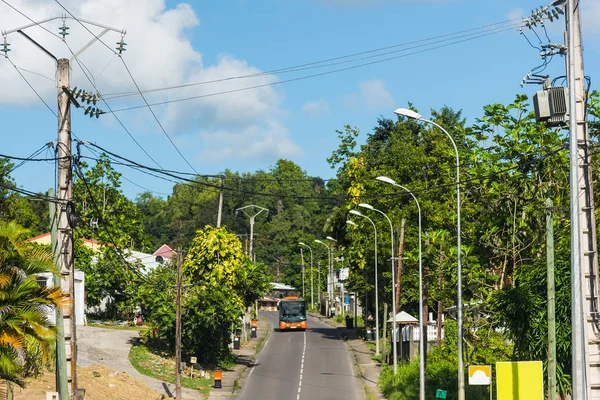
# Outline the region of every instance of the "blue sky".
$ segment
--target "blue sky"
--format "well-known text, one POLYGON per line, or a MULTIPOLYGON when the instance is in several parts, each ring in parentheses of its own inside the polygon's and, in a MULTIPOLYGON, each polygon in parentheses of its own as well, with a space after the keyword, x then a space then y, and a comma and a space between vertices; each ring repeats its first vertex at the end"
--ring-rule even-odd
MULTIPOLYGON (((227 169, 243 172, 269 168, 280 158, 291 159, 312 175, 330 179, 335 173, 325 161, 338 144, 336 131, 348 123, 361 129, 361 144, 379 116, 392 118, 394 109, 412 102, 424 115, 444 105, 461 110, 472 124, 485 104, 510 102, 517 93, 533 94, 537 86, 519 87, 522 77, 541 62, 538 52, 514 29, 469 41, 376 64, 288 83, 277 82, 369 62, 378 58, 292 72, 269 74, 147 94, 147 100, 152 103, 272 83, 276 85, 153 108, 163 127, 195 169, 202 174, 215 174, 227 169)), ((77 16, 126 30, 127 51, 122 56, 142 90, 254 74, 476 28, 525 15, 544 3, 528 0, 429 0, 235 0, 183 2, 158 0, 66 0, 62 3, 77 16)), ((46 143, 56 140, 56 120, 4 57, 0 61, 0 115, 4 140, 1 153, 26 157, 46 143)), ((109 94, 136 90, 121 61, 101 44, 95 44, 80 56, 80 62, 87 67, 113 110, 144 104, 139 96, 109 99, 109 94)), ((154 165, 121 127, 110 113, 92 121, 79 110, 73 110, 73 131, 78 137, 145 164, 154 165)), ((164 168, 192 172, 167 139, 147 108, 116 113, 143 148, 164 168)), ((53 61, 15 34, 9 36, 11 60, 53 109, 56 105, 53 61)), ((600 65, 600 1, 582 0, 585 70, 594 79, 600 65)), ((45 163, 27 163, 13 173, 20 187, 41 192, 54 185, 54 165, 45 163)), ((7 0, 36 21, 64 13, 52 0, 7 0)), ((130 180, 154 192, 169 194, 172 184, 126 169, 117 168, 130 180)), ((64 44, 36 26, 26 31, 60 58, 71 56, 64 44)), ((0 30, 8 30, 27 24, 27 20, 0 2, 0 30)), ((74 21, 68 21, 72 33, 66 40, 75 51, 91 39, 91 35, 74 21)), ((77 63, 73 62, 73 86, 93 89, 77 63)), ((548 33, 553 42, 561 43, 564 23, 563 19, 548 26, 548 33)), ((564 59, 556 56, 547 71, 551 76, 564 75, 564 59)), ((131 198, 143 190, 124 179, 123 190, 131 198)), ((101 38, 112 47, 121 37, 111 31, 101 38)), ((60 20, 44 25, 56 33, 60 20)), ((538 41, 533 32, 526 33, 535 45, 538 41)), ((89 27, 98 34, 102 29, 89 27)))

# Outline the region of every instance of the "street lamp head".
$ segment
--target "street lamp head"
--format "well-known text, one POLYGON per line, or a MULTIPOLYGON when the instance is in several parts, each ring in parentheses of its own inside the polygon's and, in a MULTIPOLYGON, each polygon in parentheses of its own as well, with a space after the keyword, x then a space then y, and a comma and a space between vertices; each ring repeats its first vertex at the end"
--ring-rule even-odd
POLYGON ((300 245, 307 246, 304 242, 299 242, 298 244, 300 245))
POLYGON ((345 222, 349 225, 358 226, 356 223, 350 220, 348 220, 345 222))
POLYGON ((336 242, 338 241, 330 236, 327 236, 326 239, 336 242))
POLYGON ((349 213, 354 215, 361 216, 363 215, 357 210, 350 210, 349 213))
POLYGON ((315 238, 314 242, 322 244, 326 244, 320 240, 316 239, 315 238))
POLYGON ((394 185, 397 183, 392 179, 388 177, 384 176, 378 176, 376 179, 376 180, 387 183, 394 185))
POLYGON ((359 207, 365 208, 370 210, 374 210, 374 207, 369 204, 363 203, 358 204, 359 207))
POLYGON ((394 111, 395 115, 406 117, 413 119, 419 120, 423 117, 420 114, 412 110, 404 108, 399 108, 394 111))

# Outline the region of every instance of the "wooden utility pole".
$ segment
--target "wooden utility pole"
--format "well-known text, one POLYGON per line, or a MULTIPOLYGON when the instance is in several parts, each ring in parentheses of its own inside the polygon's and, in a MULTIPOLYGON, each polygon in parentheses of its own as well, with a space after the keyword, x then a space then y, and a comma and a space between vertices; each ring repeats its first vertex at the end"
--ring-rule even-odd
MULTIPOLYGON (((56 390, 59 394, 59 399, 69 399, 69 386, 67 370, 63 314, 62 307, 56 307, 55 312, 56 336, 56 390)), ((49 206, 49 211, 51 234, 51 247, 53 252, 55 265, 59 267, 58 237, 56 203, 50 201, 49 206)), ((62 287, 62 280, 60 276, 54 275, 53 285, 58 287, 62 287)), ((55 191, 51 187, 48 192, 48 197, 55 197, 55 191)))
POLYGON ((400 309, 401 282, 403 262, 404 235, 405 227, 405 222, 407 221, 403 218, 401 222, 399 241, 398 249, 397 254, 398 259, 397 260, 397 268, 396 289, 395 287, 396 293, 396 308, 395 313, 399 313, 400 309))
POLYGON ((556 397, 556 340, 555 317, 555 291, 554 268, 554 243, 553 220, 552 211, 553 205, 552 200, 548 199, 546 201, 546 244, 547 266, 547 284, 548 340, 547 362, 548 382, 548 400, 554 400, 556 397))
POLYGON ((58 264, 61 276, 61 284, 62 292, 69 295, 69 308, 63 311, 64 340, 66 344, 67 378, 70 383, 70 392, 75 393, 77 387, 76 370, 76 339, 74 279, 73 229, 70 223, 69 218, 74 211, 72 207, 72 168, 70 99, 68 93, 70 86, 70 67, 68 59, 59 59, 57 72, 58 106, 58 142, 57 146, 58 168, 58 197, 60 201, 58 209, 57 225, 58 241, 58 264))
POLYGON ((176 399, 181 400, 181 333, 182 327, 181 314, 182 270, 182 262, 181 249, 179 249, 177 253, 178 262, 177 263, 177 278, 176 301, 176 341, 175 345, 176 361, 175 359, 176 367, 176 399))
POLYGON ((221 176, 221 186, 219 198, 218 214, 217 219, 217 227, 221 227, 222 215, 223 204, 224 196, 224 176, 221 176))

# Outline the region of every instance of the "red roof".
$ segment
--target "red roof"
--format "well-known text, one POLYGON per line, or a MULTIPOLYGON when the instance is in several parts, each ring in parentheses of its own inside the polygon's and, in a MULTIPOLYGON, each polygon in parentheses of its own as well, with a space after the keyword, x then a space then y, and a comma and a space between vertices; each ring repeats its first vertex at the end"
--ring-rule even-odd
POLYGON ((173 256, 177 254, 176 252, 167 245, 165 244, 164 244, 152 254, 155 256, 160 256, 164 258, 165 259, 171 259, 173 256))
POLYGON ((50 235, 50 232, 49 232, 27 239, 26 242, 32 242, 34 241, 50 235))

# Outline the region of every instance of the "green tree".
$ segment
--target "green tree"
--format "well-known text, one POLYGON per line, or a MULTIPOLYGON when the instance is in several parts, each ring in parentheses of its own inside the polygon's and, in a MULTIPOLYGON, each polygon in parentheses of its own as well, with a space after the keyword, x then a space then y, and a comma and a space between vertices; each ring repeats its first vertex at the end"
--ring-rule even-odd
POLYGON ((31 360, 40 351, 42 358, 36 362, 45 362, 47 358, 55 337, 55 333, 48 320, 47 312, 50 306, 60 306, 64 300, 59 287, 51 288, 42 287, 37 283, 35 274, 42 272, 52 271, 56 273, 51 252, 47 248, 28 244, 23 241, 30 233, 13 222, 1 222, 0 227, 0 316, 0 379, 23 385, 23 379, 27 374, 38 371, 40 366, 31 360))

